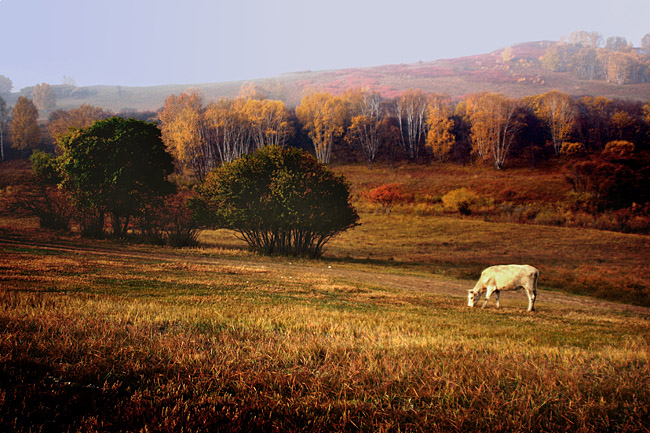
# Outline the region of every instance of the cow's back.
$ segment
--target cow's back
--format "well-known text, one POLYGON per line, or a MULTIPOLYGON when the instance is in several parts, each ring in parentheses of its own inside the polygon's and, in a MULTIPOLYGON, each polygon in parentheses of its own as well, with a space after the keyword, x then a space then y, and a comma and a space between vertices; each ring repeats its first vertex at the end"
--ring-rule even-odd
POLYGON ((535 286, 535 282, 539 273, 538 269, 529 265, 495 265, 484 270, 482 277, 485 277, 485 281, 491 280, 495 281, 497 287, 501 290, 514 290, 521 286, 526 287, 532 290, 535 286))

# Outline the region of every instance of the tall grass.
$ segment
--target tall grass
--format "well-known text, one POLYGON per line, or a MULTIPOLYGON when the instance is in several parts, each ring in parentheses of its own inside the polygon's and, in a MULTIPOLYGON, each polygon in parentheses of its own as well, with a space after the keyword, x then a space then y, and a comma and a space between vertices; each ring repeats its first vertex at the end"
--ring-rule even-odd
POLYGON ((107 244, 92 254, 28 247, 0 246, 0 426, 7 431, 231 431, 250 430, 317 431, 645 431, 650 428, 650 386, 647 381, 650 328, 646 313, 608 311, 605 307, 576 307, 547 301, 536 314, 527 314, 508 297, 502 309, 468 310, 462 298, 392 289, 333 278, 322 261, 288 268, 272 260, 256 265, 242 261, 205 260, 204 254, 178 254, 163 248, 152 248, 149 256, 124 255, 135 247, 110 248, 107 244))

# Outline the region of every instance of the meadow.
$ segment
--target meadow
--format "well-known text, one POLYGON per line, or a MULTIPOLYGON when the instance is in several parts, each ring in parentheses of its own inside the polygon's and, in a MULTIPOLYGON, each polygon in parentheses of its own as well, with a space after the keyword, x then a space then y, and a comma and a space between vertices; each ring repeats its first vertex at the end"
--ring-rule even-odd
POLYGON ((607 287, 615 289, 612 296, 646 306, 648 237, 574 228, 510 224, 410 212, 378 213, 368 209, 361 212, 361 225, 333 240, 319 261, 253 255, 230 231, 204 231, 199 248, 180 249, 81 239, 76 236, 42 232, 33 219, 0 218, 0 426, 5 431, 510 431, 648 431, 650 415, 650 319, 648 308, 567 294, 571 291, 607 296, 607 287), (537 312, 526 314, 524 293, 502 295, 502 308, 468 309, 464 295, 486 264, 526 261, 541 269, 537 312), (645 296, 630 295, 626 290, 637 290, 645 296))

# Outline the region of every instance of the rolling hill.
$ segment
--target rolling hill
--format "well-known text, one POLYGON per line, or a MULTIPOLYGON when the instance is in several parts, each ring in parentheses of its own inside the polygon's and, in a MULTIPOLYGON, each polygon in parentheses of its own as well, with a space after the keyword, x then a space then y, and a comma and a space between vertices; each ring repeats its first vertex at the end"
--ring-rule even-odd
MULTIPOLYGON (((548 41, 524 43, 512 46, 515 58, 507 63, 502 60, 503 48, 486 54, 416 63, 322 71, 301 71, 253 81, 267 91, 271 98, 283 100, 290 105, 297 105, 305 88, 315 88, 339 93, 351 88, 368 88, 390 98, 409 88, 418 88, 428 92, 442 93, 457 97, 483 91, 500 92, 515 98, 556 89, 576 96, 597 95, 614 98, 644 101, 650 99, 650 83, 619 85, 598 80, 583 80, 567 72, 552 72, 542 68, 539 59, 552 42, 548 41)), ((236 96, 243 81, 194 84, 180 84, 146 87, 100 86, 78 87, 57 99, 57 108, 69 109, 85 103, 116 111, 156 110, 162 106, 167 96, 180 93, 189 88, 198 88, 207 100, 236 96)), ((10 102, 20 94, 12 94, 10 102)))

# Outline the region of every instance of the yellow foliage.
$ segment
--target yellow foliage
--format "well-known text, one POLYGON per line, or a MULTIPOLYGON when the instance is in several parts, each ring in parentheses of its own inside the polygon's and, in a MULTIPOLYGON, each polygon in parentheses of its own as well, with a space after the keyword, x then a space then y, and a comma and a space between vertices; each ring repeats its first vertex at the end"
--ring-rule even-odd
POLYGON ((583 143, 573 142, 562 142, 560 153, 566 155, 574 155, 584 153, 585 147, 583 143))
POLYGON ((634 153, 635 147, 634 143, 628 141, 622 140, 615 140, 607 143, 603 152, 606 154, 618 156, 628 156, 634 153))
POLYGON ((450 151, 456 140, 453 133, 454 121, 452 118, 453 112, 453 107, 450 100, 440 95, 435 95, 430 98, 427 118, 428 132, 426 141, 426 145, 432 149, 433 153, 440 161, 444 161, 445 157, 450 151))
POLYGON ((251 130, 251 137, 255 145, 258 149, 266 145, 275 145, 283 147, 286 143, 293 133, 289 120, 289 112, 283 102, 278 100, 258 99, 248 98, 242 107, 242 112, 247 117, 251 130))
POLYGON ((307 131, 314 145, 317 158, 321 163, 329 163, 334 141, 343 135, 345 123, 347 115, 347 109, 343 98, 333 95, 327 92, 318 92, 312 91, 303 97, 300 104, 296 109, 296 115, 307 131))

